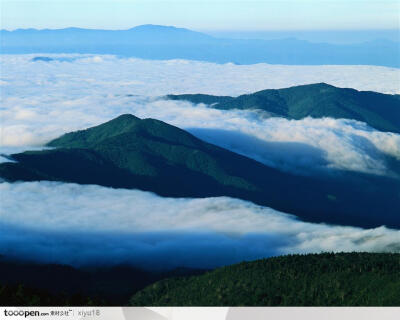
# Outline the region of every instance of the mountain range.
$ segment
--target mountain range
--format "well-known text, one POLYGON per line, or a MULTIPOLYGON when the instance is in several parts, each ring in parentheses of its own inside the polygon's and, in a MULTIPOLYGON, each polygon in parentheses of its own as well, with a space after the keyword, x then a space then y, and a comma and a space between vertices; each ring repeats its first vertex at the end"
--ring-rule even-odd
POLYGON ((295 215, 306 221, 323 222, 366 227, 376 227, 384 225, 400 229, 400 217, 397 209, 400 205, 400 183, 399 179, 358 173, 339 172, 316 176, 302 176, 280 171, 243 156, 205 142, 183 130, 155 119, 140 119, 132 115, 125 114, 101 125, 84 130, 68 133, 46 144, 52 149, 11 154, 10 158, 15 162, 0 163, 0 177, 8 181, 32 181, 47 180, 99 185, 116 188, 132 188, 151 191, 163 196, 174 197, 205 197, 228 196, 250 201, 295 215))
POLYGON ((172 26, 142 25, 126 30, 107 30, 72 28, 58 29, 19 29, 12 31, 0 30, 0 42, 1 52, 9 54, 34 53, 76 53, 111 54, 137 57, 147 59, 183 59, 207 61, 221 63, 252 64, 256 63, 313 65, 330 64, 376 65, 400 68, 400 42, 385 40, 378 40, 355 44, 341 44, 315 43, 293 38, 286 38, 274 40, 236 39, 217 38, 206 34, 172 26))
POLYGON ((212 105, 213 108, 226 110, 233 109, 258 109, 267 112, 268 115, 298 120, 307 117, 319 118, 326 117, 338 119, 343 118, 361 121, 378 130, 400 133, 400 95, 395 95, 385 94, 369 91, 358 91, 354 89, 346 88, 340 88, 324 83, 313 84, 297 86, 276 90, 272 89, 264 90, 249 94, 241 95, 237 97, 223 96, 218 96, 199 94, 167 95, 165 99, 189 101, 196 104, 201 103, 212 105))

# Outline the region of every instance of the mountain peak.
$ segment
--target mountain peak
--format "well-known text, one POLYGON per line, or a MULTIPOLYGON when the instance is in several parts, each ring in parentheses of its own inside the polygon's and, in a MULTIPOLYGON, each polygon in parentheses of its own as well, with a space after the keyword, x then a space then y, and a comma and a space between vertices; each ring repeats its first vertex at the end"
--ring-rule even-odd
POLYGON ((109 121, 109 122, 114 121, 136 121, 141 119, 131 114, 126 113, 128 114, 123 114, 109 121))
POLYGON ((125 133, 130 131, 142 120, 131 114, 124 114, 107 122, 91 128, 85 130, 81 130, 65 134, 58 138, 49 142, 47 145, 51 147, 85 147, 94 143, 97 143, 105 139, 125 133))
POLYGON ((93 127, 87 130, 93 130, 97 128, 109 128, 109 130, 113 132, 128 131, 134 126, 141 121, 141 119, 131 114, 123 114, 107 122, 95 127, 93 127))
POLYGON ((131 28, 128 30, 149 30, 153 31, 164 30, 186 30, 190 31, 188 29, 180 28, 178 28, 174 26, 169 26, 150 24, 142 24, 144 25, 139 25, 131 28))
POLYGON ((291 89, 292 88, 296 89, 301 88, 311 88, 309 89, 316 88, 338 88, 330 84, 323 82, 318 82, 320 83, 316 83, 300 85, 293 86, 289 88, 285 88, 287 89, 291 89))
POLYGON ((67 133, 56 139, 49 142, 47 146, 53 147, 74 148, 90 148, 112 138, 115 143, 119 143, 121 137, 129 135, 130 143, 134 140, 143 140, 153 139, 167 141, 170 143, 191 146, 198 145, 201 141, 183 130, 168 124, 159 120, 149 118, 145 119, 141 119, 131 114, 123 114, 105 123, 83 130, 67 133))
POLYGON ((313 84, 309 85, 311 86, 315 85, 314 86, 330 87, 336 87, 332 85, 324 82, 320 82, 318 83, 313 84))
POLYGON ((156 25, 150 24, 144 24, 132 28, 128 30, 132 34, 136 34, 136 36, 143 36, 148 41, 153 41, 156 39, 162 42, 166 40, 170 41, 174 41, 183 40, 186 42, 197 41, 211 41, 215 39, 212 36, 199 32, 184 28, 181 28, 173 26, 156 25))

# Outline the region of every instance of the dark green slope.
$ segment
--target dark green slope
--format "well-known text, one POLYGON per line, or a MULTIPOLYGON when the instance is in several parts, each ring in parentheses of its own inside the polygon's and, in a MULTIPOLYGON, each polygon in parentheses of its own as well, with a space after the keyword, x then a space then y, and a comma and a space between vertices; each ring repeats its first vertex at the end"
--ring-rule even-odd
POLYGON ((151 285, 133 296, 130 301, 130 305, 139 306, 287 306, 400 306, 400 254, 346 253, 339 254, 327 254, 293 255, 242 263, 217 269, 204 275, 164 280, 151 285))
POLYGON ((202 270, 180 268, 169 271, 158 272, 139 269, 128 265, 106 266, 94 266, 79 268, 72 267, 67 265, 47 264, 36 263, 28 261, 19 261, 4 259, 0 255, 0 306, 23 306, 32 305, 41 306, 60 305, 65 306, 70 305, 74 306, 97 305, 125 305, 133 293, 159 280, 171 277, 192 275, 196 275, 206 272, 202 270))
POLYGON ((104 124, 89 129, 66 134, 48 144, 55 149, 39 151, 32 151, 11 155, 17 162, 0 164, 0 177, 10 181, 28 181, 47 180, 99 185, 117 188, 133 188, 151 191, 163 196, 180 197, 196 197, 229 196, 247 200, 285 212, 293 214, 307 221, 325 222, 366 227, 374 227, 384 225, 400 228, 400 217, 397 209, 400 205, 400 181, 395 179, 357 174, 340 173, 318 177, 304 177, 282 172, 253 160, 199 140, 185 131, 157 120, 147 119, 142 120, 131 115, 123 115, 104 124))
POLYGON ((167 98, 174 100, 185 100, 197 103, 213 104, 213 108, 222 109, 260 109, 268 112, 275 116, 285 117, 291 119, 301 119, 307 117, 319 118, 324 117, 352 119, 362 121, 375 128, 382 131, 388 131, 400 133, 400 96, 384 94, 368 91, 358 91, 353 89, 343 88, 339 88, 323 83, 319 83, 274 90, 272 89, 239 96, 235 98, 223 96, 214 96, 198 94, 168 95, 167 98))

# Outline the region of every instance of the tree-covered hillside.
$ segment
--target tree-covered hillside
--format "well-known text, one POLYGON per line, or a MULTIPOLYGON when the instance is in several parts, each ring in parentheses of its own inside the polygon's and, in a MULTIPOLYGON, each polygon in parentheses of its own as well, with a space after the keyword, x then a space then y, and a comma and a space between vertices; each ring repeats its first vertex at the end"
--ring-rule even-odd
POLYGON ((202 275, 183 278, 167 279, 151 285, 133 296, 130 301, 130 305, 139 306, 287 306, 400 306, 400 254, 376 253, 340 253, 336 254, 324 253, 325 254, 292 255, 247 262, 221 268, 202 275))
POLYGON ((225 96, 214 96, 198 94, 168 95, 167 98, 174 100, 186 100, 195 103, 213 104, 213 108, 228 110, 226 109, 260 109, 269 113, 274 116, 278 116, 296 120, 308 117, 319 118, 326 117, 351 119, 361 121, 366 123, 372 127, 382 131, 400 132, 400 95, 391 95, 368 91, 358 91, 354 89, 343 88, 339 88, 323 83, 298 86, 277 90, 271 89, 243 95, 234 98, 225 96))
POLYGON ((31 181, 46 180, 99 185, 117 188, 132 188, 151 191, 163 196, 176 197, 201 197, 228 196, 251 201, 258 204, 296 215, 305 221, 324 222, 365 227, 375 227, 383 225, 400 228, 400 217, 397 209, 400 205, 400 180, 392 178, 353 173, 339 172, 334 175, 302 176, 280 171, 243 156, 202 141, 185 131, 157 120, 147 119, 142 120, 132 115, 123 115, 104 124, 88 129, 66 134, 48 144, 52 149, 37 151, 29 151, 11 155, 16 162, 5 162, 0 164, 0 177, 8 181, 31 181))

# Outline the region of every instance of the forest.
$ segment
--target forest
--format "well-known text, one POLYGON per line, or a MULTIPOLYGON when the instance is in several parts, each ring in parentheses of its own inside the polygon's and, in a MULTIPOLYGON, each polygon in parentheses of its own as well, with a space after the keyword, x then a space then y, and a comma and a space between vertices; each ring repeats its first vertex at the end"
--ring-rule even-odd
POLYGON ((324 253, 322 254, 292 255, 276 257, 250 262, 246 262, 217 269, 202 275, 169 279, 158 282, 135 294, 130 301, 130 305, 173 306, 396 306, 400 305, 400 254, 388 253, 324 253))

